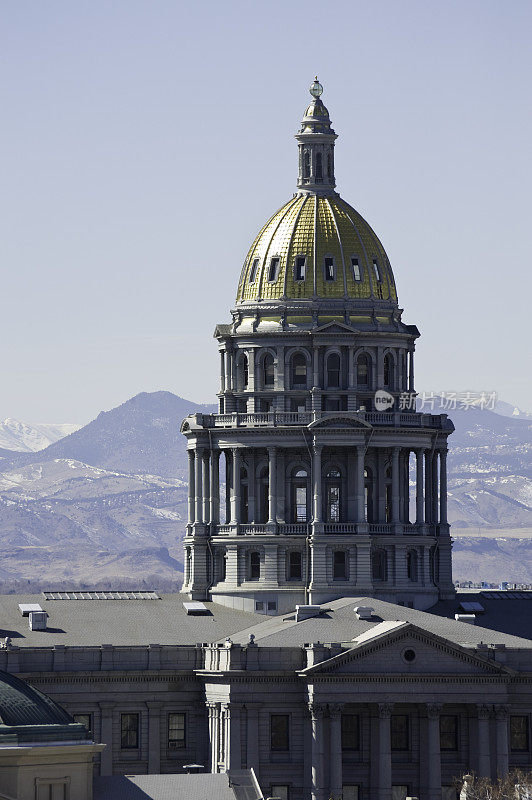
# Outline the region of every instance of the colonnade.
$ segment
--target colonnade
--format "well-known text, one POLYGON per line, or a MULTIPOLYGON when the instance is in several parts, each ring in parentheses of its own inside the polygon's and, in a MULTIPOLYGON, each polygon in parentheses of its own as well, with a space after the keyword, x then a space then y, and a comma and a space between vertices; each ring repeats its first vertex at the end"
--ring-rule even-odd
MULTIPOLYGON (((343 760, 341 730, 341 717, 344 705, 340 703, 328 704, 313 702, 309 704, 311 719, 312 742, 311 775, 312 800, 336 800, 342 797, 343 777, 343 760), (326 736, 325 722, 328 717, 328 736, 326 736)), ((496 705, 493 709, 485 705, 476 705, 477 771, 480 777, 491 777, 491 763, 495 762, 497 775, 501 777, 507 774, 509 766, 508 723, 508 706, 496 705), (495 716, 495 753, 490 751, 490 717, 495 716)), ((420 738, 420 747, 425 750, 420 755, 420 762, 426 765, 420 780, 420 795, 430 800, 441 800, 442 776, 440 730, 440 717, 444 705, 431 702, 424 705, 424 713, 426 720, 426 736, 420 738)), ((390 723, 394 707, 392 703, 378 703, 372 721, 378 743, 376 748, 371 748, 371 774, 377 781, 377 791, 371 795, 379 800, 392 800, 393 772, 390 723)), ((468 752, 473 753, 471 745, 468 752)), ((348 709, 352 713, 353 705, 348 709)))
MULTIPOLYGON (((416 489, 415 522, 417 524, 447 524, 447 447, 415 448, 416 466, 416 489)), ((188 511, 189 523, 220 525, 220 449, 204 447, 188 450, 189 466, 189 482, 188 511)), ((374 479, 376 501, 372 521, 397 523, 410 522, 409 472, 409 456, 412 448, 392 447, 391 452, 391 503, 386 511, 385 504, 383 449, 375 448, 371 451, 378 463, 378 472, 374 479)), ((360 445, 345 451, 354 455, 354 468, 351 475, 342 477, 348 493, 342 506, 348 510, 342 522, 368 522, 366 510, 367 494, 367 447, 360 445)), ((225 524, 238 525, 241 521, 241 469, 244 458, 253 452, 250 448, 234 447, 224 451, 227 461, 226 495, 229 499, 229 513, 225 524)), ((280 499, 286 515, 285 479, 278 480, 278 454, 288 455, 290 448, 267 447, 268 479, 268 501, 267 514, 263 513, 261 521, 273 524, 292 520, 278 520, 278 500, 280 499)), ((312 448, 311 481, 312 510, 311 517, 314 523, 324 523, 323 489, 324 485, 322 465, 324 445, 316 442, 312 448)), ((248 493, 253 511, 251 522, 257 521, 256 485, 257 480, 253 470, 248 470, 248 493)))

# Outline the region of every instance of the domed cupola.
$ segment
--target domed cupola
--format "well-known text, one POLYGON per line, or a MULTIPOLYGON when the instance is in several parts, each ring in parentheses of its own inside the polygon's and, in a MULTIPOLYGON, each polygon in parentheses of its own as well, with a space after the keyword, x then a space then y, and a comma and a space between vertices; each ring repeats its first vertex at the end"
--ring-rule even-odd
POLYGON ((349 322, 349 315, 357 317, 357 309, 363 308, 362 314, 368 314, 368 308, 397 308, 397 296, 393 274, 387 254, 374 231, 355 209, 343 200, 335 190, 334 161, 334 144, 337 137, 331 125, 328 111, 321 99, 323 88, 316 79, 309 89, 313 99, 307 108, 296 138, 299 149, 299 169, 297 193, 268 220, 255 239, 246 257, 240 279, 236 301, 238 313, 256 306, 278 308, 283 313, 293 308, 295 314, 322 311, 325 306, 349 322))

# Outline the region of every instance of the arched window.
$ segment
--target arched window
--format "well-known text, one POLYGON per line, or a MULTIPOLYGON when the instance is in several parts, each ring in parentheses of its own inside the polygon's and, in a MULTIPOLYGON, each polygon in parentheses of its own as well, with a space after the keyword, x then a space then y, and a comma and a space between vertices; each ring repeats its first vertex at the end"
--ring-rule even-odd
POLYGON ((327 156, 327 167, 328 177, 331 178, 333 173, 332 166, 332 155, 330 151, 327 156))
POLYGON ((387 580, 387 562, 386 551, 383 549, 379 548, 372 551, 372 576, 374 581, 383 581, 387 580))
POLYGON ((264 356, 263 363, 263 387, 269 387, 274 385, 274 360, 273 356, 269 352, 264 356))
POLYGON ((390 466, 385 469, 385 519, 388 524, 392 521, 392 470, 390 466))
POLYGON ((341 474, 339 470, 335 468, 331 468, 327 473, 326 478, 326 490, 325 494, 326 506, 326 521, 334 523, 341 521, 341 474))
POLYGON ((260 553, 256 551, 252 551, 249 555, 249 580, 260 580, 260 553))
POLYGON ((309 498, 308 474, 305 469, 298 469, 293 475, 291 480, 292 486, 292 519, 294 523, 304 523, 308 521, 308 496, 309 498))
POLYGON ((310 154, 308 150, 305 150, 303 156, 303 177, 307 179, 310 177, 310 154))
POLYGON ((407 571, 408 579, 412 582, 417 582, 418 578, 418 554, 416 550, 409 550, 407 553, 407 571))
POLYGON ((336 353, 331 353, 327 359, 327 386, 331 388, 340 388, 340 355, 336 353))
POLYGON ((364 472, 365 507, 365 520, 368 522, 373 522, 373 478, 371 470, 366 468, 364 472))
POLYGON ((357 385, 362 388, 369 388, 371 383, 371 362, 369 356, 363 353, 358 356, 357 363, 357 385))
POLYGON ((300 551, 289 551, 288 574, 288 580, 302 580, 302 555, 300 551))
POLYGON ((315 175, 316 181, 323 181, 322 154, 318 152, 316 155, 316 166, 315 175))
POLYGON ((430 579, 436 586, 439 582, 439 567, 438 552, 437 547, 431 547, 429 553, 429 569, 430 579))
POLYGON ((386 354, 384 358, 384 371, 383 369, 384 386, 388 388, 393 388, 394 368, 393 360, 391 354, 386 354))
POLYGON ((258 523, 264 524, 268 521, 269 509, 269 470, 268 466, 264 466, 260 471, 258 481, 258 492, 257 496, 258 500, 258 507, 256 510, 256 518, 258 523))
POLYGON ((248 384, 249 371, 248 368, 248 360, 245 354, 240 357, 238 363, 238 367, 237 371, 238 377, 238 389, 241 391, 247 388, 248 384))
POLYGON ((246 468, 242 467, 240 473, 240 519, 241 523, 246 524, 249 522, 249 493, 248 474, 246 468))
POLYGON ((307 382, 307 366, 305 356, 301 353, 297 353, 293 355, 291 362, 291 382, 292 388, 306 386, 307 382))

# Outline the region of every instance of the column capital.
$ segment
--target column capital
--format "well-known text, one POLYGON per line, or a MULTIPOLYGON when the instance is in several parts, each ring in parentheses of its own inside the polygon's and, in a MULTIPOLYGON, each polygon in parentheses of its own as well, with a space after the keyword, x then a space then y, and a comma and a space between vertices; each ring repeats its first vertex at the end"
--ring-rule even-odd
POLYGON ((323 444, 314 441, 312 445, 313 452, 317 455, 317 454, 321 454, 321 453, 323 449, 323 444))
POLYGON ((394 707, 394 703, 379 703, 377 706, 378 711, 378 715, 380 719, 386 719, 390 717, 392 713, 394 707))
POLYGON ((343 703, 329 703, 328 706, 329 712, 331 716, 337 716, 341 714, 344 708, 345 704, 343 703))
POLYGON ((484 704, 476 704, 477 712, 477 717, 480 719, 489 719, 491 711, 491 706, 484 704))
POLYGON ((326 704, 322 703, 314 702, 309 702, 308 705, 309 710, 313 718, 323 717, 324 713, 326 709, 326 704))
POLYGON ((427 717, 430 719, 436 719, 439 717, 443 704, 439 703, 427 703, 426 705, 427 717))
POLYGON ((494 706, 495 716, 497 720, 506 720, 508 715, 509 710, 509 706, 505 704, 499 704, 494 706))
POLYGON ((270 456, 273 455, 275 455, 278 448, 275 446, 270 446, 267 448, 270 456))
POLYGON ((161 701, 145 701, 146 707, 151 711, 159 711, 164 707, 164 703, 161 701))

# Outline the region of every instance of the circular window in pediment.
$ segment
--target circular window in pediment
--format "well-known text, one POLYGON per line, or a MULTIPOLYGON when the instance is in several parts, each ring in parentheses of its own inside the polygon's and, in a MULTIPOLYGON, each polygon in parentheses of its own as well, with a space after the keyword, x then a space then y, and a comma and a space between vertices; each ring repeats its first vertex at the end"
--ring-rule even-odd
POLYGON ((412 648, 408 648, 403 651, 402 656, 404 661, 408 663, 413 663, 416 659, 416 653, 412 648))

